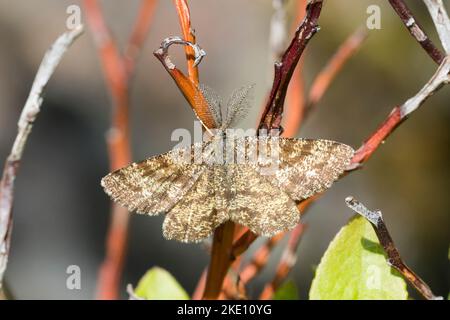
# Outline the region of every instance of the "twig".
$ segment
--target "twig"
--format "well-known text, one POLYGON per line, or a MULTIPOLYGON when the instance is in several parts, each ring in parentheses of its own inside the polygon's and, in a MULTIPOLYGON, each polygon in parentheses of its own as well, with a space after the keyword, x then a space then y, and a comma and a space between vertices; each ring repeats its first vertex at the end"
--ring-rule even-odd
MULTIPOLYGON (((178 15, 180 25, 183 35, 184 40, 193 44, 196 44, 196 40, 195 36, 194 31, 191 27, 190 11, 186 0, 174 0, 175 5, 178 15)), ((197 58, 193 48, 187 45, 185 48, 186 53, 186 57, 188 65, 188 76, 192 83, 197 84, 199 83, 199 79, 197 58)))
MULTIPOLYGON (((449 83, 448 74, 450 70, 449 63, 446 58, 439 67, 435 74, 425 86, 413 97, 408 100, 401 106, 395 108, 383 123, 358 150, 355 154, 349 167, 347 173, 361 166, 373 154, 392 131, 425 101, 430 96, 444 84, 449 83)), ((301 203, 302 204, 310 204, 320 197, 320 194, 301 203)))
POLYGON ((208 272, 206 278, 205 289, 203 295, 203 299, 209 299, 207 300, 217 299, 220 294, 225 277, 230 266, 230 256, 232 256, 232 246, 235 227, 234 222, 228 221, 215 230, 213 240, 210 263, 208 267, 208 272))
MULTIPOLYGON (((302 55, 294 71, 287 94, 287 106, 284 118, 284 130, 282 135, 285 137, 294 137, 297 133, 301 123, 302 123, 303 119, 305 104, 305 84, 302 73, 303 67, 303 62, 305 58, 305 54, 302 55)), ((295 23, 292 25, 298 26, 305 17, 306 12, 307 0, 298 0, 297 5, 295 23)))
POLYGON ((139 9, 137 18, 132 32, 125 50, 124 57, 127 71, 130 77, 131 77, 134 71, 136 63, 144 46, 144 42, 146 38, 154 15, 157 2, 156 0, 143 0, 139 9))
POLYGON ((275 70, 274 79, 270 95, 261 118, 259 129, 280 129, 286 94, 288 87, 290 81, 295 68, 307 44, 314 34, 319 30, 317 22, 321 12, 323 0, 312 0, 308 3, 305 18, 300 26, 297 30, 293 39, 284 54, 280 62, 275 63, 275 70))
POLYGON ((294 266, 296 262, 297 258, 296 252, 300 241, 305 229, 305 224, 299 224, 291 231, 289 240, 287 245, 284 251, 278 266, 276 270, 275 275, 272 281, 265 286, 260 296, 259 300, 266 300, 271 299, 274 293, 279 287, 283 281, 287 276, 294 266))
POLYGON ((416 19, 410 10, 406 5, 403 0, 389 0, 391 5, 398 15, 410 33, 417 41, 433 60, 439 65, 442 61, 444 56, 440 50, 434 45, 425 32, 418 23, 416 19))
POLYGON ((163 40, 160 47, 154 53, 155 57, 162 63, 166 70, 171 76, 200 121, 203 125, 205 129, 210 129, 216 126, 214 119, 210 111, 206 100, 203 96, 197 84, 193 82, 180 71, 172 62, 168 53, 169 47, 174 44, 180 44, 191 47, 194 51, 194 61, 198 64, 206 53, 198 45, 182 39, 178 37, 170 37, 163 40))
POLYGON ((304 118, 308 115, 317 104, 324 94, 333 80, 352 55, 360 48, 362 43, 367 37, 367 32, 364 28, 359 28, 345 40, 345 42, 341 45, 333 56, 315 78, 309 92, 308 100, 306 104, 304 118))
MULTIPOLYGON (((317 21, 322 7, 322 1, 313 1, 308 2, 307 8, 307 12, 304 20, 298 28, 290 45, 285 52, 283 56, 282 62, 275 64, 275 72, 274 81, 271 92, 271 96, 265 108, 259 124, 259 128, 263 128, 278 129, 281 121, 284 99, 279 99, 279 94, 285 95, 289 79, 286 75, 294 70, 295 64, 299 60, 308 41, 318 29, 317 21), (286 87, 284 90, 279 87, 282 82, 286 87), (274 103, 270 103, 271 99, 274 103)), ((256 238, 251 237, 251 233, 248 229, 243 232, 243 236, 234 244, 242 247, 248 247, 256 238)))
POLYGON ((14 182, 16 178, 26 143, 35 121, 40 111, 43 100, 43 92, 49 80, 63 56, 73 42, 80 36, 83 31, 83 27, 79 26, 71 31, 65 33, 60 36, 46 53, 40 65, 36 75, 31 89, 18 122, 18 133, 16 137, 10 153, 6 161, 0 185, 0 289, 2 288, 3 278, 7 267, 12 229, 12 212, 14 193, 14 182))
MULTIPOLYGON (((203 125, 206 130, 214 128, 216 124, 208 106, 207 102, 198 86, 198 73, 197 66, 206 53, 195 43, 195 38, 191 26, 189 10, 187 1, 176 0, 175 3, 179 17, 180 23, 185 40, 178 37, 171 37, 164 40, 159 48, 154 53, 169 73, 203 125), (172 63, 168 54, 168 48, 173 44, 182 44, 189 48, 186 51, 187 56, 189 77, 187 77, 172 63)), ((219 296, 223 281, 229 266, 225 261, 229 259, 235 227, 234 223, 230 221, 217 228, 214 232, 210 263, 208 269, 204 286, 203 299, 215 299, 219 296)), ((195 292, 196 298, 203 288, 202 278, 195 292)))
MULTIPOLYGON (((84 0, 85 12, 94 37, 95 42, 98 48, 106 81, 113 101, 113 114, 110 128, 107 135, 107 140, 111 170, 116 170, 130 163, 132 158, 131 154, 129 120, 129 85, 139 54, 142 50, 144 42, 154 11, 156 0, 142 0, 139 14, 124 54, 121 53, 107 26, 99 4, 97 0, 84 0)), ((111 220, 107 235, 106 250, 105 258, 100 268, 97 292, 97 299, 118 299, 120 280, 126 254, 126 247, 128 235, 129 215, 128 210, 114 203, 112 203, 111 220)))
MULTIPOLYGON (((183 0, 176 0, 175 4, 178 14, 180 23, 185 40, 178 37, 171 37, 164 40, 159 48, 154 53, 169 73, 203 125, 206 130, 214 128, 216 124, 208 106, 207 102, 198 86, 198 73, 197 66, 206 53, 195 43, 195 37, 191 28, 190 15, 187 1, 183 0), (173 44, 181 44, 191 49, 186 49, 189 77, 187 77, 172 63, 168 54, 168 48, 173 44)), ((215 299, 219 296, 223 281, 229 266, 225 261, 229 259, 235 227, 234 223, 230 221, 217 228, 214 232, 210 264, 209 264, 204 287, 203 299, 215 299)), ((200 292, 203 286, 200 281, 196 293, 200 292)))
POLYGON ((428 285, 409 268, 403 261, 390 235, 382 216, 381 210, 373 211, 368 209, 361 203, 352 197, 350 196, 345 199, 347 206, 370 222, 387 256, 387 260, 388 264, 397 270, 411 283, 422 296, 429 300, 442 300, 442 297, 438 297, 434 295, 428 285))

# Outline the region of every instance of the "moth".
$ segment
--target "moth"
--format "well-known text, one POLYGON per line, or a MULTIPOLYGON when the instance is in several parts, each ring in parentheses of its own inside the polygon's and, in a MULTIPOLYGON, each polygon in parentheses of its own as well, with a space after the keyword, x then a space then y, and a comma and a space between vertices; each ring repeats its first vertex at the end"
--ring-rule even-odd
POLYGON ((207 87, 202 87, 201 91, 206 99, 218 128, 208 141, 196 143, 188 147, 172 150, 166 153, 130 165, 109 174, 102 179, 101 184, 108 195, 114 200, 131 211, 149 215, 166 214, 163 226, 163 234, 165 238, 178 240, 184 242, 199 242, 210 236, 217 227, 229 220, 247 227, 256 234, 269 237, 281 232, 290 230, 299 223, 300 215, 297 203, 328 188, 343 172, 349 164, 354 152, 352 148, 344 144, 328 140, 284 138, 260 135, 233 137, 233 143, 229 143, 228 129, 248 110, 251 87, 247 86, 234 91, 224 107, 220 98, 207 87), (260 153, 263 149, 266 153, 263 157, 260 153), (270 157, 266 154, 276 154, 276 157, 270 157))

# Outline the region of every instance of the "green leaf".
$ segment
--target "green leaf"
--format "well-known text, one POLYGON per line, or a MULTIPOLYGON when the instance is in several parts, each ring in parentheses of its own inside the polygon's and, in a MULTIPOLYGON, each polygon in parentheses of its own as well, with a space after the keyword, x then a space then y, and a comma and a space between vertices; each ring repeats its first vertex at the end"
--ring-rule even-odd
POLYGON ((273 299, 276 300, 299 300, 299 296, 297 287, 293 281, 292 280, 284 283, 278 288, 274 294, 273 299))
POLYGON ((383 249, 379 243, 372 226, 362 216, 357 216, 341 229, 330 244, 317 269, 310 291, 310 299, 317 300, 359 300, 368 299, 387 300, 391 299, 398 300, 406 300, 408 296, 405 282, 398 272, 387 264, 383 249))
POLYGON ((136 289, 135 293, 138 297, 143 298, 147 300, 187 300, 190 298, 186 292, 172 275, 167 271, 158 267, 154 267, 149 270, 146 273, 140 280, 136 289))

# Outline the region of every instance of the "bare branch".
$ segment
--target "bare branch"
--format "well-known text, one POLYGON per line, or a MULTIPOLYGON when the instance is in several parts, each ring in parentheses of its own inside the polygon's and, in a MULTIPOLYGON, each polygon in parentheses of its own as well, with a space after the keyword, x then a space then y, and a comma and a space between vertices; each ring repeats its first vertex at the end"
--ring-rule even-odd
POLYGON ((399 16, 410 33, 417 41, 433 60, 439 65, 442 61, 444 56, 440 50, 434 45, 425 32, 418 23, 410 10, 406 5, 403 0, 389 0, 390 4, 399 16))
POLYGON ((234 222, 228 221, 223 224, 221 228, 217 228, 214 233, 212 248, 211 253, 211 258, 206 277, 205 289, 203 294, 203 298, 208 300, 217 299, 221 291, 223 282, 230 266, 230 258, 231 254, 230 249, 232 246, 235 227, 234 222))
POLYGON ((439 36, 441 42, 447 55, 450 54, 450 20, 442 0, 423 0, 427 7, 433 20, 435 26, 439 36))
POLYGON ((306 46, 311 38, 319 29, 317 22, 321 12, 323 0, 311 0, 308 4, 305 18, 297 30, 289 46, 283 55, 281 61, 275 63, 275 70, 274 79, 270 95, 262 115, 260 122, 259 129, 280 129, 286 94, 292 75, 299 60, 306 46))
MULTIPOLYGON (((305 58, 305 54, 302 55, 293 73, 291 81, 288 90, 286 99, 287 99, 286 103, 283 128, 283 137, 294 137, 298 131, 303 120, 305 105, 305 83, 302 70, 305 58)), ((292 28, 295 33, 295 29, 305 17, 306 12, 307 0, 297 0, 295 19, 295 22, 291 25, 296 27, 292 28)), ((280 59, 281 55, 277 58, 280 59)))
POLYGON ((128 41, 128 43, 123 56, 125 60, 126 68, 129 75, 133 74, 137 60, 139 56, 142 51, 146 37, 148 33, 153 17, 155 10, 157 0, 143 0, 139 9, 137 18, 132 32, 128 41))
POLYGON ((164 39, 159 48, 154 51, 154 56, 162 63, 166 70, 171 76, 196 115, 203 125, 206 130, 213 128, 216 126, 215 120, 209 108, 207 101, 203 95, 198 85, 180 71, 172 62, 168 53, 169 47, 174 44, 179 44, 191 47, 194 53, 193 60, 196 65, 198 65, 206 54, 205 51, 196 44, 184 40, 179 37, 169 37, 164 39))
POLYGON ((173 36, 167 38, 163 40, 159 49, 155 51, 155 55, 163 57, 165 67, 172 69, 176 68, 174 64, 172 63, 168 54, 168 50, 171 45, 175 44, 179 44, 189 46, 193 49, 194 53, 194 66, 198 65, 206 54, 206 52, 198 45, 188 41, 186 41, 181 38, 177 36, 173 36))
MULTIPOLYGON (((135 68, 137 59, 142 50, 145 38, 148 32, 155 6, 157 0, 142 0, 137 19, 124 54, 122 54, 116 42, 107 25, 98 0, 84 0, 86 16, 93 34, 95 43, 98 49, 106 82, 111 95, 113 106, 113 114, 110 127, 107 136, 107 142, 109 154, 109 159, 111 170, 116 170, 130 163, 132 157, 131 153, 129 119, 129 90, 130 80, 135 68)), ((129 213, 127 209, 114 203, 111 209, 111 220, 107 235, 105 258, 100 268, 97 297, 101 299, 114 299, 118 298, 120 279, 126 255, 126 247, 128 235, 129 213)))
POLYGON ((417 290, 421 294, 428 300, 442 300, 442 297, 438 297, 434 295, 428 285, 409 268, 403 261, 390 235, 383 219, 381 211, 373 211, 368 209, 361 203, 352 197, 350 196, 345 199, 347 206, 362 216, 370 222, 373 227, 378 238, 387 256, 387 261, 389 265, 393 267, 401 273, 417 290))
POLYGON ((61 35, 46 53, 37 72, 30 92, 23 109, 18 124, 18 133, 16 137, 10 153, 6 161, 0 186, 0 288, 1 290, 4 275, 7 266, 12 228, 12 212, 14 192, 14 182, 17 175, 20 163, 27 140, 36 119, 40 111, 43 100, 42 95, 47 83, 70 46, 83 32, 83 26, 78 27, 61 35))
MULTIPOLYGON (((191 26, 190 10, 188 5, 187 0, 174 0, 174 2, 177 12, 181 29, 182 31, 184 40, 194 44, 196 43, 196 38, 193 30, 191 26)), ((188 67, 188 76, 192 83, 197 84, 199 83, 199 77, 197 55, 194 51, 195 49, 189 46, 185 47, 186 56, 188 67)))

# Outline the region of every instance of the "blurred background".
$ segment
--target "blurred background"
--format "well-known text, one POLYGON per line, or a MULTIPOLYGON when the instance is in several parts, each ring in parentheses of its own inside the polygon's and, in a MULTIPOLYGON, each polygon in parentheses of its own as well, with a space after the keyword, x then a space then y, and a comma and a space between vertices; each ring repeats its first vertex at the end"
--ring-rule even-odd
MULTIPOLYGON (((18 299, 90 299, 94 297, 98 269, 104 255, 105 237, 109 220, 109 200, 100 187, 100 180, 109 170, 105 137, 111 114, 111 103, 90 29, 86 28, 85 34, 70 49, 48 85, 42 110, 30 136, 17 182, 12 247, 6 282, 13 296, 18 299), (66 285, 66 267, 77 264, 81 269, 81 290, 67 290, 66 285)), ((310 210, 303 220, 309 225, 298 250, 298 262, 290 276, 298 285, 303 299, 307 297, 314 270, 332 238, 353 214, 343 203, 346 196, 353 195, 372 208, 381 209, 395 241, 407 264, 427 282, 436 294, 448 296, 450 281, 448 253, 450 239, 449 154, 450 130, 450 88, 443 88, 393 134, 361 170, 336 183, 310 210)), ((357 147, 379 124, 396 104, 400 104, 419 90, 435 71, 436 65, 413 39, 386 1, 326 0, 319 22, 321 30, 310 43, 305 58, 304 77, 308 85, 348 35, 366 22, 368 5, 377 4, 381 7, 381 30, 372 30, 362 48, 345 66, 298 135, 304 137, 333 139, 357 147)), ((225 96, 239 86, 256 83, 254 107, 242 127, 254 127, 272 78, 273 64, 270 60, 268 37, 273 8, 270 0, 190 0, 191 15, 198 42, 208 54, 200 66, 200 80, 225 96)), ((72 4, 82 5, 78 1, 54 0, 24 1, 0 0, 0 159, 3 164, 16 134, 16 123, 43 55, 55 38, 65 30, 66 8, 72 4)), ((176 143, 170 141, 171 132, 177 128, 193 129, 193 113, 170 77, 152 54, 164 37, 181 34, 172 1, 159 1, 142 56, 137 66, 131 92, 131 116, 133 159, 138 160, 165 152, 176 143)), ((129 283, 135 285, 146 270, 155 265, 166 268, 191 294, 209 257, 203 245, 187 245, 163 239, 161 229, 163 218, 132 215, 129 246, 122 287, 129 283)), ((107 0, 102 3, 108 22, 118 42, 123 45, 128 38, 140 1, 107 0)), ((249 285, 249 295, 256 294, 271 276, 281 253, 278 248, 264 272, 249 285)), ((437 45, 435 31, 424 5, 419 1, 407 1, 411 8, 437 45)), ((185 69, 182 47, 174 47, 172 51, 180 68, 185 69)))

